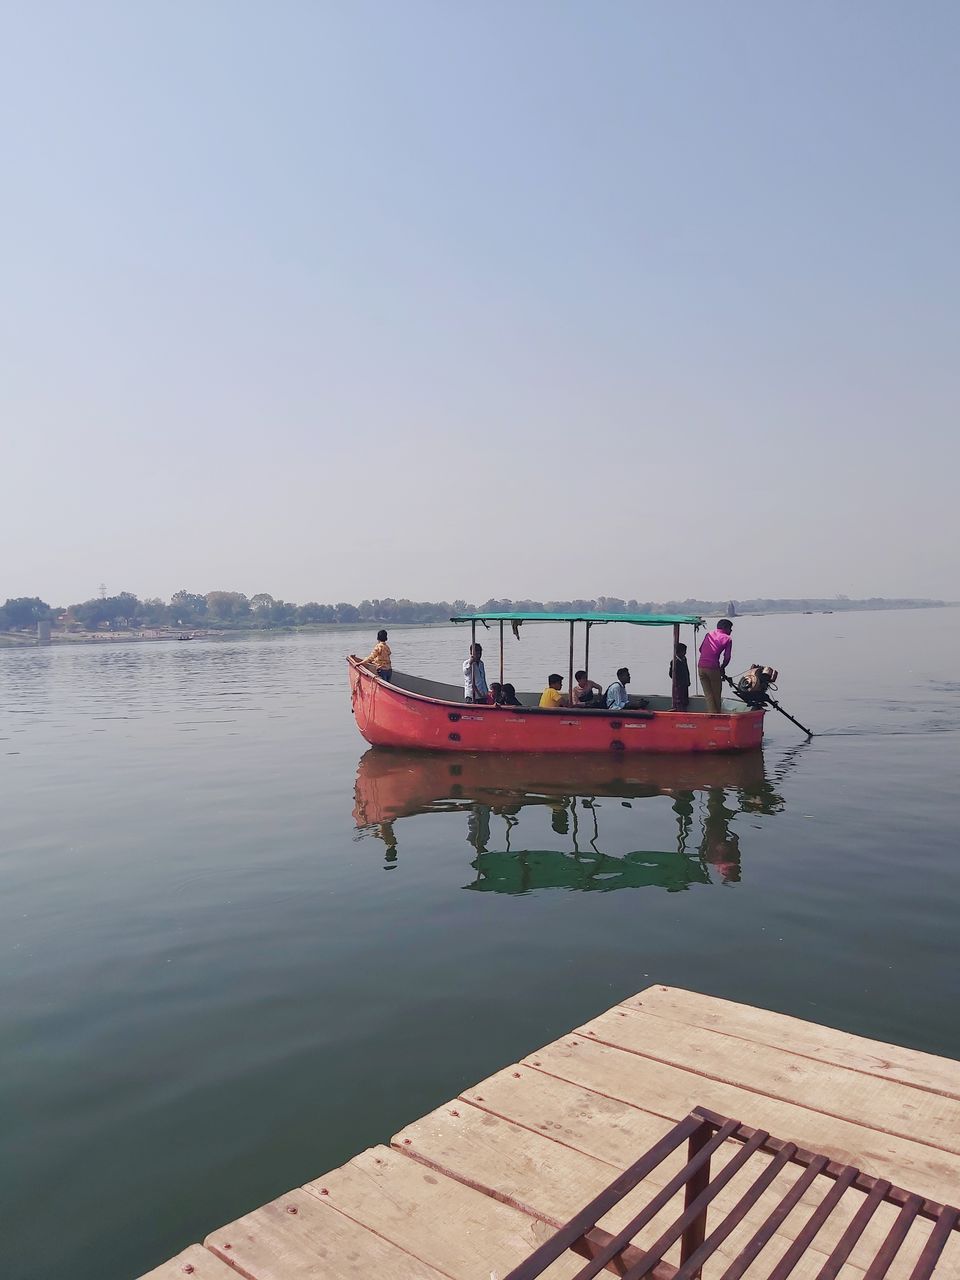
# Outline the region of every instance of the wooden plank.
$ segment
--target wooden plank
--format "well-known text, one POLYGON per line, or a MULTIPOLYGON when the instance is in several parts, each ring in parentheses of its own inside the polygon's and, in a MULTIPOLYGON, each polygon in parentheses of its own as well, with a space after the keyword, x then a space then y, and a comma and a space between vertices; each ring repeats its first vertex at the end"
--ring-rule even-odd
POLYGON ((960 1157, 766 1095, 573 1035, 530 1055, 524 1064, 622 1101, 640 1101, 646 1109, 676 1121, 698 1104, 728 1116, 735 1116, 787 1140, 796 1140, 843 1163, 853 1164, 871 1174, 882 1175, 933 1200, 949 1203, 960 1180, 960 1157))
MULTIPOLYGON (((329 1207, 323 1200, 298 1188, 209 1235, 205 1241, 206 1247, 252 1280, 355 1280, 367 1274, 395 1277, 399 1280, 442 1280, 438 1271, 329 1207)), ((236 1270, 230 1270, 231 1280, 236 1280, 236 1270)))
MULTIPOLYGON (((607 1161, 620 1169, 626 1168, 655 1143, 681 1118, 658 1114, 642 1107, 641 1100, 627 1101, 608 1096, 521 1064, 516 1064, 502 1070, 462 1093, 462 1099, 531 1130, 542 1133, 557 1142, 607 1161)), ((687 1114, 698 1101, 694 1098, 682 1113, 687 1114)))
POLYGON ((623 1002, 623 1007, 639 1009, 667 1020, 719 1031, 759 1044, 788 1049, 794 1053, 839 1066, 960 1099, 960 1062, 900 1046, 877 1041, 793 1017, 677 988, 651 986, 623 1002))
POLYGON ((184 1280, 188 1277, 192 1280, 237 1280, 236 1272, 200 1244, 194 1244, 158 1267, 140 1277, 140 1280, 184 1280))
MULTIPOLYGON (((635 1149, 629 1161, 619 1166, 583 1153, 468 1104, 443 1106, 400 1132, 393 1140, 395 1146, 433 1169, 548 1222, 554 1230, 569 1221, 647 1148, 635 1149)), ((686 1162, 685 1150, 674 1153, 649 1177, 598 1224, 613 1235, 623 1228, 686 1162)), ((676 1197, 635 1236, 635 1244, 648 1249, 682 1212, 682 1196, 676 1197)), ((716 1202, 720 1213, 731 1209, 743 1191, 770 1159, 758 1154, 756 1167, 721 1193, 716 1202)), ((733 1235, 704 1274, 722 1271, 735 1257, 741 1246, 733 1235)), ((756 1227, 790 1185, 788 1181, 780 1191, 767 1193, 766 1209, 756 1209, 752 1218, 756 1227)), ((714 1173, 742 1147, 733 1143, 715 1158, 714 1173)), ((679 1242, 665 1257, 675 1265, 679 1264, 679 1242)), ((814 1249, 820 1267, 826 1260, 827 1252, 814 1249)), ((862 1278, 862 1271, 849 1266, 847 1275, 862 1278)), ((663 1121, 664 1131, 673 1126, 663 1121)))
POLYGON ((640 1009, 620 1008, 608 1011, 576 1030, 577 1034, 705 1076, 878 1130, 960 1155, 960 1102, 952 1098, 795 1054, 786 1049, 747 1041, 719 1031, 680 1023, 669 1023, 640 1009))
POLYGON ((559 1144, 473 1106, 464 1104, 443 1106, 402 1130, 391 1140, 394 1147, 466 1183, 556 1227, 564 1224, 611 1182, 618 1170, 606 1161, 559 1144))
MULTIPOLYGON (((304 1190, 325 1201, 328 1205, 455 1280, 491 1280, 491 1276, 504 1276, 553 1234, 553 1227, 493 1198, 434 1171, 388 1147, 377 1147, 361 1153, 346 1165, 305 1186, 304 1190)), ((560 1259, 543 1274, 550 1280, 570 1280, 583 1265, 582 1258, 560 1259)))

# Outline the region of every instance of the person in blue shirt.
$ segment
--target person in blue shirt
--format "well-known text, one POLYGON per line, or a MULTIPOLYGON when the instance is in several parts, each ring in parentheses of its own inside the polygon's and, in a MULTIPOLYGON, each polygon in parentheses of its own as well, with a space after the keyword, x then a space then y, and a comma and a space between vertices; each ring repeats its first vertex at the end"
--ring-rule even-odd
POLYGON ((609 685, 605 694, 605 704, 607 709, 616 710, 628 708, 629 702, 626 686, 631 680, 629 669, 624 667, 617 670, 617 680, 609 685))

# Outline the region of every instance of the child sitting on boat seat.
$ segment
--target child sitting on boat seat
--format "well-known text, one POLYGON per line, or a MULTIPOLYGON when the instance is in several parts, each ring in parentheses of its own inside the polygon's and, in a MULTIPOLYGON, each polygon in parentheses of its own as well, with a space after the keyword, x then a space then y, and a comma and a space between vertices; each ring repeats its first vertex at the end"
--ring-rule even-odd
POLYGON ((548 677, 548 685, 541 695, 539 706, 545 709, 557 709, 569 705, 566 696, 561 693, 563 683, 563 679, 561 675, 554 673, 548 677))
POLYGON ((503 685, 499 682, 495 681, 490 683, 490 690, 486 698, 487 703, 493 705, 501 705, 503 696, 503 685))
POLYGON ((377 634, 377 641, 368 657, 362 660, 355 655, 350 656, 372 670, 382 679, 388 681, 392 680, 392 657, 390 648, 387 643, 388 635, 387 630, 380 630, 377 634))
POLYGON ((515 688, 511 683, 504 683, 502 690, 501 706, 514 706, 519 707, 523 705, 517 698, 515 688))
POLYGON ((596 682, 588 679, 586 671, 580 670, 575 673, 575 684, 573 690, 573 704, 577 706, 600 706, 603 691, 602 686, 596 682))

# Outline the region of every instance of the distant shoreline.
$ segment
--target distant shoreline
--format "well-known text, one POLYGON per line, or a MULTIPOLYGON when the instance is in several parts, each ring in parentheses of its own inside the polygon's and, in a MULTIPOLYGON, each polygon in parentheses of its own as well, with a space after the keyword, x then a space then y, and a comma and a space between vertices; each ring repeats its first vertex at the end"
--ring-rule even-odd
MULTIPOLYGON (((353 630, 371 630, 385 627, 395 631, 450 625, 440 620, 398 622, 390 619, 365 619, 356 621, 248 626, 222 626, 197 628, 144 628, 135 630, 93 631, 53 628, 49 642, 40 643, 34 630, 0 631, 0 650, 45 647, 68 647, 73 645, 114 643, 131 644, 154 643, 184 643, 196 640, 223 640, 353 630)), ((929 602, 878 604, 856 604, 852 602, 836 602, 840 607, 832 609, 813 609, 787 608, 737 612, 735 618, 782 616, 825 616, 861 613, 908 612, 957 608, 960 602, 929 602)))
POLYGON ((187 629, 179 628, 166 631, 160 628, 150 628, 134 631, 76 631, 52 630, 50 640, 41 644, 34 631, 0 632, 0 648, 69 647, 86 644, 123 643, 171 643, 199 640, 224 640, 276 636, 290 634, 377 628, 384 625, 395 631, 408 629, 449 625, 438 622, 375 622, 289 624, 187 629))

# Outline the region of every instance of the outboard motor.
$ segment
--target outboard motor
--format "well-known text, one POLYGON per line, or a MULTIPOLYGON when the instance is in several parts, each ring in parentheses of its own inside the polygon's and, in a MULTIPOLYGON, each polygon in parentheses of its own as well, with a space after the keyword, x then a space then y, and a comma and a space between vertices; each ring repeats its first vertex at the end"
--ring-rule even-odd
POLYGON ((763 666, 759 664, 751 664, 750 668, 733 682, 737 693, 750 707, 760 707, 767 702, 768 690, 777 690, 778 671, 770 666, 763 666))
POLYGON ((773 707, 810 737, 814 737, 812 732, 782 707, 776 699, 772 697, 770 691, 777 689, 778 671, 771 667, 758 664, 751 664, 750 668, 735 680, 731 680, 728 676, 724 677, 735 693, 750 708, 773 707))

